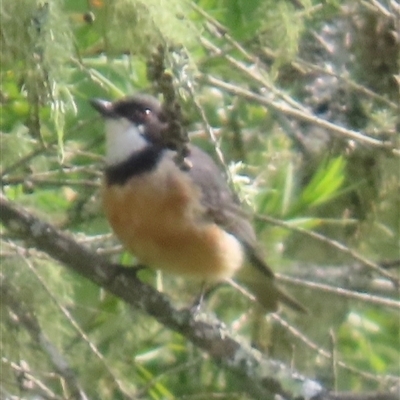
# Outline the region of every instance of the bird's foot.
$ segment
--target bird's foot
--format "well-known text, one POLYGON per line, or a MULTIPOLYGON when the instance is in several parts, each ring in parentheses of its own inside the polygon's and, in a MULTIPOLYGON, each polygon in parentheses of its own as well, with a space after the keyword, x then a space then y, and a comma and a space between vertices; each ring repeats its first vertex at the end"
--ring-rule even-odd
POLYGON ((207 284, 203 281, 201 288, 200 294, 196 297, 191 307, 190 308, 190 312, 195 315, 201 313, 203 308, 204 304, 210 296, 220 285, 221 284, 216 284, 207 288, 207 284))

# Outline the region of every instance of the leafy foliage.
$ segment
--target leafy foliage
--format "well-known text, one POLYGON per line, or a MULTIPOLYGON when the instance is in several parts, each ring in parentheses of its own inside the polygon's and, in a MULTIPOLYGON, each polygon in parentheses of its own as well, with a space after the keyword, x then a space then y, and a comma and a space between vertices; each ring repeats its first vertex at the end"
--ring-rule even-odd
MULTIPOLYGON (((294 283, 282 278, 282 284, 309 308, 310 315, 300 316, 283 309, 278 315, 260 316, 252 310, 251 302, 233 288, 223 287, 211 295, 205 308, 263 351, 324 383, 327 388, 352 391, 387 390, 399 381, 399 328, 398 275, 400 231, 398 121, 399 111, 399 41, 394 27, 400 11, 388 1, 283 1, 209 0, 160 2, 156 0, 80 1, 3 0, 0 4, 1 76, 1 184, 6 196, 46 220, 70 232, 79 241, 116 262, 131 264, 137 260, 123 251, 103 218, 99 201, 103 150, 103 128, 88 104, 89 97, 117 98, 135 91, 155 92, 156 84, 148 77, 152 54, 163 45, 167 65, 183 107, 187 129, 193 132, 193 140, 211 153, 230 176, 232 184, 247 209, 253 211, 259 241, 275 271, 300 280, 294 283), (328 291, 317 284, 328 284, 344 291, 328 291), (371 294, 369 299, 351 297, 359 292, 371 294), (393 299, 394 306, 382 305, 381 298, 393 299), (223 161, 215 150, 222 150, 223 161)), ((0 369, 0 389, 5 398, 69 398, 71 389, 40 343, 21 321, 24 315, 34 316, 39 329, 63 356, 89 398, 114 399, 139 398, 251 398, 236 376, 220 368, 193 345, 81 277, 69 272, 25 242, 18 241, 4 229, 1 238, 1 283, 12 295, 2 296, 1 311, 2 365, 0 369)), ((177 277, 161 276, 145 269, 139 276, 163 289, 178 306, 189 306, 199 292, 199 285, 177 277)))

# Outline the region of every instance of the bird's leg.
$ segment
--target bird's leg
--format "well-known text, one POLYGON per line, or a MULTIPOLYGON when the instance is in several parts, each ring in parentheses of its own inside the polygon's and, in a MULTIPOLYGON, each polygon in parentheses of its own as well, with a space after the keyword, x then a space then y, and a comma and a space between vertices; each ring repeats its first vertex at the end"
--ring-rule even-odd
POLYGON ((202 306, 204 298, 206 283, 206 281, 202 281, 200 290, 200 294, 197 296, 196 297, 193 303, 190 308, 191 313, 196 314, 200 313, 202 306))
POLYGON ((200 313, 204 302, 208 299, 213 292, 221 286, 221 284, 215 284, 211 286, 207 287, 207 282, 203 281, 201 285, 201 288, 200 293, 195 299, 195 300, 190 308, 191 312, 195 313, 200 313))

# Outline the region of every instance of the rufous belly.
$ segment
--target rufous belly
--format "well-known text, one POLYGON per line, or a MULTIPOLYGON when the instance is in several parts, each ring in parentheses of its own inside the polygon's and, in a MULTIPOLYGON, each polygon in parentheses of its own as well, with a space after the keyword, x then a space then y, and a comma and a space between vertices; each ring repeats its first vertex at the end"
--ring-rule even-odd
POLYGON ((180 169, 173 172, 167 167, 177 168, 168 164, 152 172, 133 177, 124 185, 104 185, 103 194, 103 205, 106 216, 113 230, 126 249, 134 254, 140 262, 150 267, 178 274, 182 274, 209 281, 216 281, 231 277, 243 263, 244 255, 240 242, 232 235, 226 232, 214 223, 204 219, 204 210, 200 203, 201 192, 180 169))

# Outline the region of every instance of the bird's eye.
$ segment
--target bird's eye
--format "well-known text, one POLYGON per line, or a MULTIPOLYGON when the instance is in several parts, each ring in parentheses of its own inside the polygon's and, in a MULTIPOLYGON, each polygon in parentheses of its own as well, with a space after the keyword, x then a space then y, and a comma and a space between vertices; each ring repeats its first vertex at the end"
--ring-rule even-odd
POLYGON ((151 109, 147 108, 143 108, 137 111, 137 118, 143 122, 147 121, 149 117, 150 117, 152 113, 151 109))
POLYGON ((136 123, 145 123, 152 112, 150 109, 146 108, 137 108, 132 111, 129 119, 136 123))

